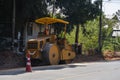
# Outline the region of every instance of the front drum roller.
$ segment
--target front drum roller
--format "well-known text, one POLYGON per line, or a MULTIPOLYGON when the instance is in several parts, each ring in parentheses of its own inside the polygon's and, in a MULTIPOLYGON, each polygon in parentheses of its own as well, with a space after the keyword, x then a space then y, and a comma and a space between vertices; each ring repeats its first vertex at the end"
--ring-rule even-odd
POLYGON ((60 60, 59 51, 57 46, 53 44, 46 43, 43 49, 42 56, 43 54, 43 61, 47 64, 53 65, 57 65, 58 64, 60 60))

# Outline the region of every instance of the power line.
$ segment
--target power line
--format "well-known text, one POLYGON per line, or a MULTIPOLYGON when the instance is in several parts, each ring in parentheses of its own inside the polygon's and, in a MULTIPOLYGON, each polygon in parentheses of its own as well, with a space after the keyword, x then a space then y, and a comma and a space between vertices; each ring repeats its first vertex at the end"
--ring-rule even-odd
POLYGON ((120 1, 120 0, 103 0, 103 2, 106 1, 120 1))
POLYGON ((111 3, 120 3, 120 1, 104 1, 102 2, 111 3))
POLYGON ((114 3, 120 2, 120 0, 103 0, 103 2, 113 3, 116 2, 114 3))

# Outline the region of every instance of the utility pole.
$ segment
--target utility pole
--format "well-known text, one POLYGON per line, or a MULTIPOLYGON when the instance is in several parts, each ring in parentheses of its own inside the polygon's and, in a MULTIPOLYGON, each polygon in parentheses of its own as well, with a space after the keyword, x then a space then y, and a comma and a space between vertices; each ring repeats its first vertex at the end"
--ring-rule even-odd
POLYGON ((15 33, 15 6, 16 8, 15 4, 15 0, 13 0, 13 12, 12 25, 12 49, 14 52, 14 45, 15 33))
POLYGON ((99 45, 99 52, 101 55, 102 43, 102 4, 103 0, 100 0, 100 11, 99 24, 99 39, 98 41, 99 45))

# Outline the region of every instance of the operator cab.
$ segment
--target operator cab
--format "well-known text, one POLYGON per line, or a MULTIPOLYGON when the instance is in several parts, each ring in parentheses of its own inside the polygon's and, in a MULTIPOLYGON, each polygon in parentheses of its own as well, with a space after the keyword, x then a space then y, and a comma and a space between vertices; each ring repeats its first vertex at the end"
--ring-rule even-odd
POLYGON ((44 37, 48 38, 50 38, 45 41, 48 41, 55 42, 56 39, 58 39, 62 38, 62 41, 65 37, 66 29, 66 24, 70 23, 69 22, 61 20, 61 19, 50 18, 48 17, 43 17, 45 18, 36 19, 35 22, 38 23, 39 23, 40 27, 40 32, 38 34, 38 38, 42 38, 42 37, 46 38, 44 37), (59 36, 56 30, 58 29, 55 29, 61 26, 55 27, 57 26, 53 24, 56 23, 54 24, 59 23, 60 24, 61 23, 65 25, 63 25, 64 29, 63 30, 64 34, 62 33, 63 34, 59 36))

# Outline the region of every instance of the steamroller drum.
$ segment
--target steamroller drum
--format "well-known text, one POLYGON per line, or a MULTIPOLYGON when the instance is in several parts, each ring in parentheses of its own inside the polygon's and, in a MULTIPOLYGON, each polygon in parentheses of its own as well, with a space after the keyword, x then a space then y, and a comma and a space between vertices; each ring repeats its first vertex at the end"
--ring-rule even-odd
POLYGON ((43 49, 42 56, 43 54, 43 62, 44 60, 46 64, 55 65, 57 65, 58 64, 60 60, 59 51, 57 46, 53 44, 46 43, 43 49))

